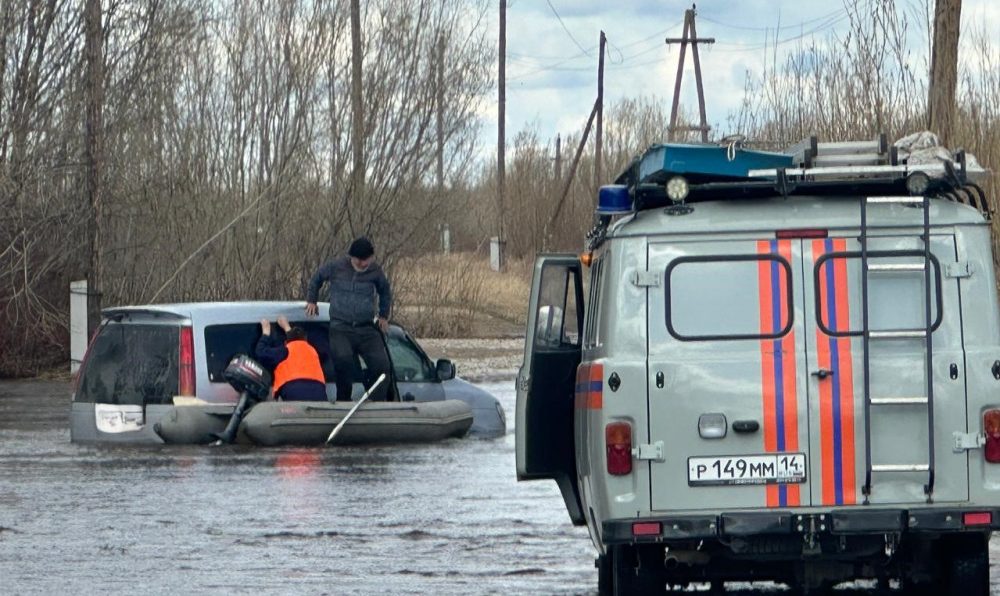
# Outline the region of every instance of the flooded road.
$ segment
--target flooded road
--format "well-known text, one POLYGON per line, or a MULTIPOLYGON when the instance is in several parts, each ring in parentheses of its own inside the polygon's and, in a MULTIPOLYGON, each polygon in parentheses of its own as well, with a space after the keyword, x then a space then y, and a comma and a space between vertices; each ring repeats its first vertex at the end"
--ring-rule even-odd
MULTIPOLYGON (((515 483, 513 434, 494 440, 452 440, 433 445, 322 449, 209 447, 100 448, 69 443, 67 384, 47 382, 0 382, 0 583, 4 594, 49 593, 206 593, 405 593, 434 594, 585 593, 597 586, 591 546, 584 530, 570 525, 554 483, 515 483)), ((483 385, 500 398, 512 419, 514 398, 512 381, 483 385)))
MULTIPOLYGON (((452 440, 435 445, 322 449, 210 447, 101 448, 70 444, 68 428, 69 388, 65 382, 0 382, 0 590, 5 594, 92 593, 403 594, 597 594, 593 551, 584 529, 571 526, 553 482, 517 483, 514 478, 514 435, 494 440, 452 440)), ((483 385, 500 398, 512 422, 514 408, 513 378, 483 385)))

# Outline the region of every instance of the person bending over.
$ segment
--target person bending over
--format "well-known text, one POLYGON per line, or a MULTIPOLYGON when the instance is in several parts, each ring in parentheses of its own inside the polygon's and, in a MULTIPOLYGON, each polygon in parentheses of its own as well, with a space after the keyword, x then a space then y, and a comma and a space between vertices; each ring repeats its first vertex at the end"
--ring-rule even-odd
POLYGON ((286 340, 283 344, 271 334, 271 323, 266 318, 261 321, 262 333, 255 350, 256 357, 262 364, 273 369, 273 391, 275 398, 290 401, 327 401, 325 378, 317 351, 307 342, 305 331, 299 327, 291 327, 286 317, 279 316, 277 323, 285 331, 286 340))

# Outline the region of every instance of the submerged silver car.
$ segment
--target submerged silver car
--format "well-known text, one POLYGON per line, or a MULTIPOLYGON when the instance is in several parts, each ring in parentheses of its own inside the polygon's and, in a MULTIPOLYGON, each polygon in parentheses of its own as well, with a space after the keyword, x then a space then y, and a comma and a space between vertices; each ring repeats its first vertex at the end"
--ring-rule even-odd
MULTIPOLYGON (((197 399, 208 403, 235 404, 239 396, 222 375, 234 354, 252 354, 261 333, 260 319, 275 320, 283 314, 294 325, 305 328, 309 340, 319 354, 326 377, 328 398, 333 401, 336 391, 327 340, 328 303, 320 303, 318 317, 305 317, 305 302, 268 302, 258 301, 167 304, 104 309, 102 325, 91 342, 78 375, 72 399, 71 438, 74 442, 163 442, 152 427, 180 399, 197 399)), ((473 410, 474 418, 469 434, 482 437, 502 436, 506 431, 505 415, 496 397, 457 376, 454 364, 445 358, 434 362, 402 327, 392 324, 386 338, 392 363, 395 386, 393 393, 399 400, 420 402, 450 399, 463 401, 473 410)), ((355 374, 355 398, 361 394, 366 371, 360 359, 355 374)))

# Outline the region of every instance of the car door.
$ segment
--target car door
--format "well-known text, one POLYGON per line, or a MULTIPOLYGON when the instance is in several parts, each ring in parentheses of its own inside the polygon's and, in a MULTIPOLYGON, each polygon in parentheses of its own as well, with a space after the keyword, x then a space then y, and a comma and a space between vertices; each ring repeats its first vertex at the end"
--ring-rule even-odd
POLYGON ((386 337, 386 341, 392 364, 397 387, 400 396, 403 401, 415 401, 420 402, 445 400, 445 392, 436 370, 427 356, 409 336, 401 330, 391 327, 386 337))
POLYGON ((809 404, 805 380, 805 336, 801 240, 764 238, 649 243, 648 269, 658 280, 648 286, 648 403, 650 419, 649 439, 651 444, 662 443, 663 457, 650 461, 651 507, 658 510, 809 506, 809 404))
POLYGON ((575 375, 581 360, 581 333, 583 321, 582 267, 577 255, 542 255, 535 261, 525 341, 525 356, 517 377, 516 429, 516 452, 517 476, 519 480, 552 479, 557 482, 574 523, 583 523, 575 466, 574 419, 575 375))

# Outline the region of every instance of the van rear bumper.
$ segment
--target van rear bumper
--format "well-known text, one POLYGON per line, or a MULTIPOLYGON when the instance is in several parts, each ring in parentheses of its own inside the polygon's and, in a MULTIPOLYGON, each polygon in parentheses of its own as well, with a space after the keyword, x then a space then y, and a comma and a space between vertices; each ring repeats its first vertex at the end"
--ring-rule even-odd
POLYGON ((980 532, 1000 529, 1000 509, 968 507, 929 507, 904 509, 867 507, 847 510, 843 509, 825 511, 812 509, 807 512, 780 510, 764 512, 726 512, 708 515, 660 516, 603 521, 602 536, 604 544, 624 544, 692 539, 704 539, 759 535, 814 534, 844 535, 925 532, 931 533, 980 532), (990 514, 989 524, 980 519, 978 523, 966 525, 965 514, 990 514))

